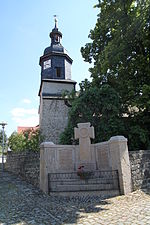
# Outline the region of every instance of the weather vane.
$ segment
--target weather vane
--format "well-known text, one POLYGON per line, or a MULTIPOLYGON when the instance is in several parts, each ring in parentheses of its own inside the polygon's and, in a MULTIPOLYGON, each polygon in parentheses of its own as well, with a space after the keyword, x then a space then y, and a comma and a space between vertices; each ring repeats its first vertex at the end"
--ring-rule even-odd
POLYGON ((55 28, 59 28, 57 26, 58 21, 57 17, 59 16, 55 15, 54 15, 55 27, 55 28))

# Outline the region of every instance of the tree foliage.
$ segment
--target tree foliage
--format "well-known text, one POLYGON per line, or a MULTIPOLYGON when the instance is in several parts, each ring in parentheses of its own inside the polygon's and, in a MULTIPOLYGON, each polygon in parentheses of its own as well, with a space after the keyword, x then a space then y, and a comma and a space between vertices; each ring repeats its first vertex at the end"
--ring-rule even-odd
MULTIPOLYGON (((2 151, 3 139, 3 131, 1 129, 0 131, 0 153, 2 151)), ((4 130, 4 145, 6 147, 7 136, 4 130)))
POLYGON ((28 129, 30 130, 27 130, 22 133, 13 132, 9 138, 8 140, 8 144, 11 150, 15 152, 24 151, 39 151, 40 147, 40 143, 41 143, 43 139, 41 135, 40 136, 40 132, 37 128, 37 130, 28 129))
POLYGON ((60 139, 61 143, 66 144, 71 144, 72 142, 72 138, 74 137, 74 133, 73 128, 77 126, 77 123, 88 122, 90 122, 92 126, 93 125, 95 129, 96 137, 93 142, 103 141, 108 140, 111 136, 115 135, 120 134, 123 132, 123 124, 121 120, 121 116, 120 101, 119 97, 113 88, 112 88, 108 85, 104 85, 100 87, 102 88, 92 87, 88 88, 84 90, 81 89, 79 96, 74 99, 72 103, 72 107, 69 114, 69 122, 68 126, 62 134, 60 139))
POLYGON ((94 67, 90 69, 93 85, 100 87, 103 83, 107 83, 117 91, 122 101, 122 109, 127 118, 122 120, 126 121, 124 125, 125 129, 125 136, 129 138, 130 149, 145 148, 150 148, 150 121, 149 117, 150 111, 150 2, 145 0, 107 0, 103 1, 99 0, 96 6, 100 10, 95 28, 90 31, 89 37, 91 38, 92 42, 85 45, 81 50, 82 55, 85 61, 90 62, 94 61, 94 67))
POLYGON ((97 21, 94 29, 90 31, 89 37, 92 41, 80 49, 85 62, 92 63, 93 67, 90 70, 92 79, 92 83, 86 80, 80 84, 80 92, 79 97, 75 98, 70 112, 69 123, 67 128, 61 137, 65 138, 64 134, 70 141, 70 138, 73 133, 73 126, 76 126, 76 122, 85 122, 89 121, 95 127, 97 140, 106 140, 111 135, 122 134, 128 138, 130 150, 147 149, 150 147, 150 1, 144 0, 98 0, 98 3, 95 7, 99 9, 99 13, 97 17, 97 21))
POLYGON ((138 105, 141 101, 141 94, 147 96, 147 92, 145 92, 145 85, 149 84, 150 76, 150 1, 142 0, 137 1, 133 0, 109 0, 101 1, 99 0, 99 4, 96 5, 100 10, 95 28, 91 30, 89 36, 93 43, 88 43, 80 50, 85 61, 89 62, 94 61, 94 67, 90 69, 95 85, 101 85, 101 83, 109 83, 120 95, 125 105, 131 105, 133 106, 138 105))

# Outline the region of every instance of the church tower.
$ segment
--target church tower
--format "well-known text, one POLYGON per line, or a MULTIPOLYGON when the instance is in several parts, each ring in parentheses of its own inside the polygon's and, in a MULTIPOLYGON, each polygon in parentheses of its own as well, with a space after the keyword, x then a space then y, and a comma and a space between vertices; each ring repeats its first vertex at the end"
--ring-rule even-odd
POLYGON ((66 90, 70 92, 75 89, 76 82, 71 79, 71 67, 73 60, 69 56, 66 50, 61 44, 62 33, 58 29, 57 23, 57 19, 55 16, 55 26, 49 36, 51 40, 51 45, 44 50, 44 54, 40 57, 40 61, 39 63, 41 67, 41 81, 39 93, 40 99, 40 105, 39 109, 40 119, 39 123, 41 132, 44 137, 44 141, 51 141, 56 144, 58 143, 60 134, 62 133, 67 125, 68 119, 68 107, 62 98, 62 93, 66 90))

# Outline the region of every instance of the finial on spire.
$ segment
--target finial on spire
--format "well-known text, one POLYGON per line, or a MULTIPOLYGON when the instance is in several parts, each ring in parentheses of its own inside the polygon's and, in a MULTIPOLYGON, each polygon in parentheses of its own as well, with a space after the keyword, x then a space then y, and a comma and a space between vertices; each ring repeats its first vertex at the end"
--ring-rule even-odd
POLYGON ((54 15, 55 27, 56 28, 58 28, 58 22, 57 15, 54 15))

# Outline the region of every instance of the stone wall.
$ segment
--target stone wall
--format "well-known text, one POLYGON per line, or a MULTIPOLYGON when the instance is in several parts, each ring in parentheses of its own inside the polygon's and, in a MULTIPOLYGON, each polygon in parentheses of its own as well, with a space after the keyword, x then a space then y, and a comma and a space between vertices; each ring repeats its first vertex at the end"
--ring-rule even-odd
POLYGON ((150 188, 150 150, 141 150, 139 151, 133 151, 129 152, 130 162, 131 166, 132 180, 133 191, 134 190, 142 188, 150 188))
POLYGON ((40 130, 44 138, 44 141, 50 141, 56 144, 60 143, 59 142, 59 137, 60 135, 64 130, 67 125, 68 121, 68 113, 69 107, 67 106, 62 98, 62 93, 66 90, 70 92, 73 90, 75 90, 75 86, 76 82, 71 80, 61 80, 45 79, 47 80, 43 80, 40 89, 39 93, 40 97, 39 119, 39 122, 40 130))
MULTIPOLYGON (((5 165, 5 169, 13 173, 23 177, 25 179, 30 183, 38 187, 39 187, 39 181, 40 165, 40 161, 39 159, 40 157, 39 153, 31 153, 27 152, 29 153, 9 153, 7 157, 7 161, 5 165)), ((132 177, 132 182, 133 190, 134 190, 142 188, 150 188, 150 150, 142 150, 138 151, 133 151, 129 152, 129 156, 130 160, 132 177)), ((98 153, 96 153, 96 159, 101 156, 103 159, 103 151, 98 151, 98 153)), ((101 145, 101 150, 105 146, 107 146, 107 142, 103 144, 105 145, 101 145)), ((99 144, 97 147, 96 145, 96 151, 100 148, 99 144)), ((99 167, 99 163, 98 165, 98 169, 102 169, 99 167)), ((74 150, 74 151, 78 151, 78 149, 74 150)), ((104 159, 101 163, 103 162, 104 164, 104 159)), ((71 165, 69 161, 68 164, 70 164, 71 165)))
POLYGON ((42 98, 40 105, 40 129, 45 141, 47 141, 49 140, 55 143, 56 144, 58 143, 60 134, 62 133, 67 125, 68 121, 68 110, 69 108, 65 105, 64 100, 60 99, 49 99, 45 97, 42 98))
POLYGON ((7 158, 5 165, 5 169, 15 174, 20 176, 26 180, 30 183, 37 187, 39 187, 39 182, 40 164, 40 153, 27 152, 21 153, 14 153, 10 152, 12 153, 8 153, 7 158))

